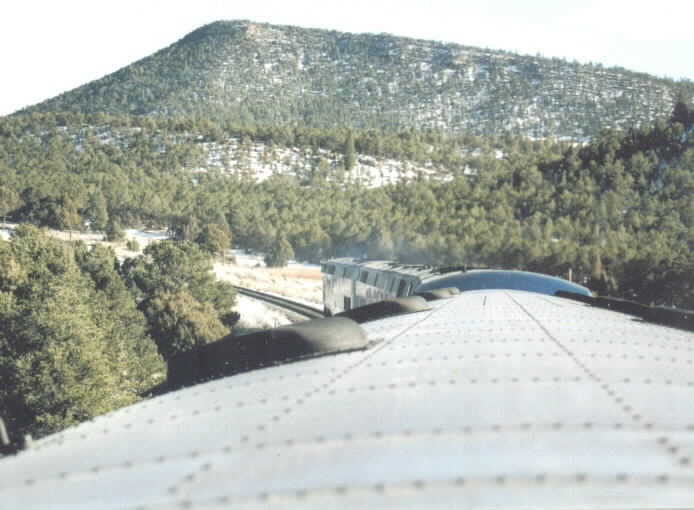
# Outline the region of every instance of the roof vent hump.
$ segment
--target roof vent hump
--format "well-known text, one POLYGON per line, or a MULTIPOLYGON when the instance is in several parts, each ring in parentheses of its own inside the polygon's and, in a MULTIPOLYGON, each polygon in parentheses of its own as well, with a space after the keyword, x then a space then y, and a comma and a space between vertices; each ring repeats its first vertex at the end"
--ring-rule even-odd
POLYGON ((430 308, 425 299, 419 296, 409 296, 409 297, 387 300, 382 301, 359 307, 337 314, 336 317, 343 317, 348 318, 360 324, 387 317, 416 312, 429 310, 430 308))
POLYGON ((264 330, 236 337, 230 336, 217 341, 174 356, 168 363, 167 386, 171 389, 211 379, 232 375, 273 365, 292 362, 308 358, 368 348, 369 344, 365 333, 358 324, 347 318, 335 317, 326 319, 317 319, 279 328, 264 330))

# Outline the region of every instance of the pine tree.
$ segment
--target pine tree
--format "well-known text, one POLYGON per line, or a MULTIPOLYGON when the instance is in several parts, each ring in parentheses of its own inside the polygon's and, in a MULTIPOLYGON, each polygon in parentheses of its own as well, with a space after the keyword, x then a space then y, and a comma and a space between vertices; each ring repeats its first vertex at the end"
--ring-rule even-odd
POLYGON ((169 359, 175 354, 193 349, 197 346, 212 342, 230 333, 220 320, 213 306, 208 303, 201 303, 184 290, 174 293, 163 292, 157 294, 146 304, 145 311, 150 327, 150 333, 156 342, 160 352, 165 359, 169 359))
POLYGON ((112 218, 110 218, 107 223, 106 228, 105 236, 107 241, 116 242, 124 239, 125 235, 118 221, 112 218))
POLYGON ((283 267, 287 265, 290 259, 294 258, 294 250, 284 234, 280 233, 276 238, 274 242, 271 246, 264 260, 268 267, 283 267))
POLYGON ((3 217, 3 222, 2 224, 3 230, 6 226, 6 217, 7 213, 13 210, 19 206, 21 202, 19 196, 14 189, 4 185, 0 185, 0 212, 3 217))
POLYGON ((109 218, 106 201, 103 194, 99 191, 98 191, 90 195, 88 207, 86 212, 86 216, 90 222, 90 229, 93 231, 103 231, 106 229, 109 218))
POLYGON ((231 232, 226 224, 206 224, 197 236, 195 242, 206 251, 213 254, 217 254, 224 259, 226 252, 231 247, 232 237, 231 232))
POLYGON ((343 146, 343 163, 345 171, 351 171, 355 164, 356 160, 355 145, 353 133, 349 130, 343 146))
POLYGON ((687 130, 694 122, 694 109, 689 106, 690 102, 689 98, 684 92, 680 91, 677 98, 673 113, 671 118, 671 122, 677 122, 682 124, 687 130))
POLYGON ((63 230, 69 230, 71 239, 73 229, 74 230, 82 230, 83 222, 78 210, 79 206, 77 200, 65 193, 55 211, 56 228, 63 230))

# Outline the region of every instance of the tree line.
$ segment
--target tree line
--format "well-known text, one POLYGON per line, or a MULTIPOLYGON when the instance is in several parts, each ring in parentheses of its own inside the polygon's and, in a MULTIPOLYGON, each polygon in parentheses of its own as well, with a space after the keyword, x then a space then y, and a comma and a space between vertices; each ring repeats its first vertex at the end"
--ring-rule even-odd
POLYGON ((694 307, 688 273, 691 268, 692 174, 692 109, 683 97, 669 119, 625 131, 607 130, 586 146, 513 137, 449 137, 438 131, 317 130, 298 127, 241 126, 217 125, 203 119, 189 120, 114 117, 98 114, 99 119, 78 114, 36 114, 0 119, 0 176, 8 195, 17 197, 14 208, 2 207, 13 219, 61 228, 82 228, 86 220, 94 231, 116 226, 166 225, 176 237, 203 244, 230 234, 239 246, 268 252, 287 242, 298 259, 313 261, 340 255, 368 255, 447 265, 466 263, 537 271, 575 278, 599 292, 649 303, 694 307), (321 167, 302 180, 278 174, 262 182, 218 170, 190 173, 204 164, 203 144, 231 136, 279 146, 319 147, 342 155, 344 164, 339 167, 321 167), (356 153, 402 157, 407 160, 440 164, 443 180, 418 178, 371 190, 346 178, 356 153), (116 126, 129 126, 128 136, 116 137, 116 126), (82 137, 69 136, 79 127, 82 137))

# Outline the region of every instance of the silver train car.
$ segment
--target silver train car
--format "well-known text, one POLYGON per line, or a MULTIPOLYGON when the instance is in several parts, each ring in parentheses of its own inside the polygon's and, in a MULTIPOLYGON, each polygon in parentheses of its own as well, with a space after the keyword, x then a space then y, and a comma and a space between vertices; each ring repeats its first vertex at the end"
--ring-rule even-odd
MULTIPOLYGON (((374 311, 364 323, 342 315, 208 343, 170 363, 167 381, 170 391, 38 440, 30 448, 0 457, 0 509, 196 509, 527 508, 685 508, 694 503, 694 353, 692 313, 679 313, 680 328, 657 325, 642 317, 603 308, 599 299, 570 292, 570 298, 511 289, 485 289, 461 292, 428 301, 418 295, 395 300, 413 305, 402 313, 378 309, 381 302, 360 308, 374 311)), ((645 316, 649 311, 625 304, 645 316)))
POLYGON ((559 290, 585 296, 591 296, 590 290, 583 286, 556 277, 521 271, 478 269, 468 269, 464 267, 441 268, 427 265, 402 264, 390 261, 361 260, 349 258, 340 258, 324 261, 321 266, 323 277, 323 299, 326 315, 332 315, 385 300, 410 296, 439 289, 454 288, 460 291, 491 289, 512 289, 553 295, 559 290))

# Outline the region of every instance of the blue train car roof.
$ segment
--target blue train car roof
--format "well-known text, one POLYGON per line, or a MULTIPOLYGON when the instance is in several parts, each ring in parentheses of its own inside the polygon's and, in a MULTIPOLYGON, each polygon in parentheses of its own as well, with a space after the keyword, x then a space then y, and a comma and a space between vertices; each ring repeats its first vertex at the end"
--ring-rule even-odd
POLYGON ((499 270, 473 270, 453 273, 424 280, 422 285, 415 291, 420 292, 443 287, 456 287, 461 291, 497 289, 520 290, 544 294, 553 295, 558 291, 566 291, 588 296, 592 295, 588 288, 560 278, 542 274, 521 271, 499 270))
POLYGON ((416 288, 414 292, 422 292, 445 287, 456 287, 461 291, 493 289, 519 290, 544 294, 553 295, 558 291, 565 291, 587 296, 593 295, 589 289, 581 285, 560 278, 539 273, 513 270, 483 269, 465 269, 464 267, 443 269, 427 265, 404 264, 391 261, 373 260, 363 260, 346 258, 323 261, 324 265, 334 264, 351 266, 370 270, 391 271, 420 279, 422 283, 416 288))

